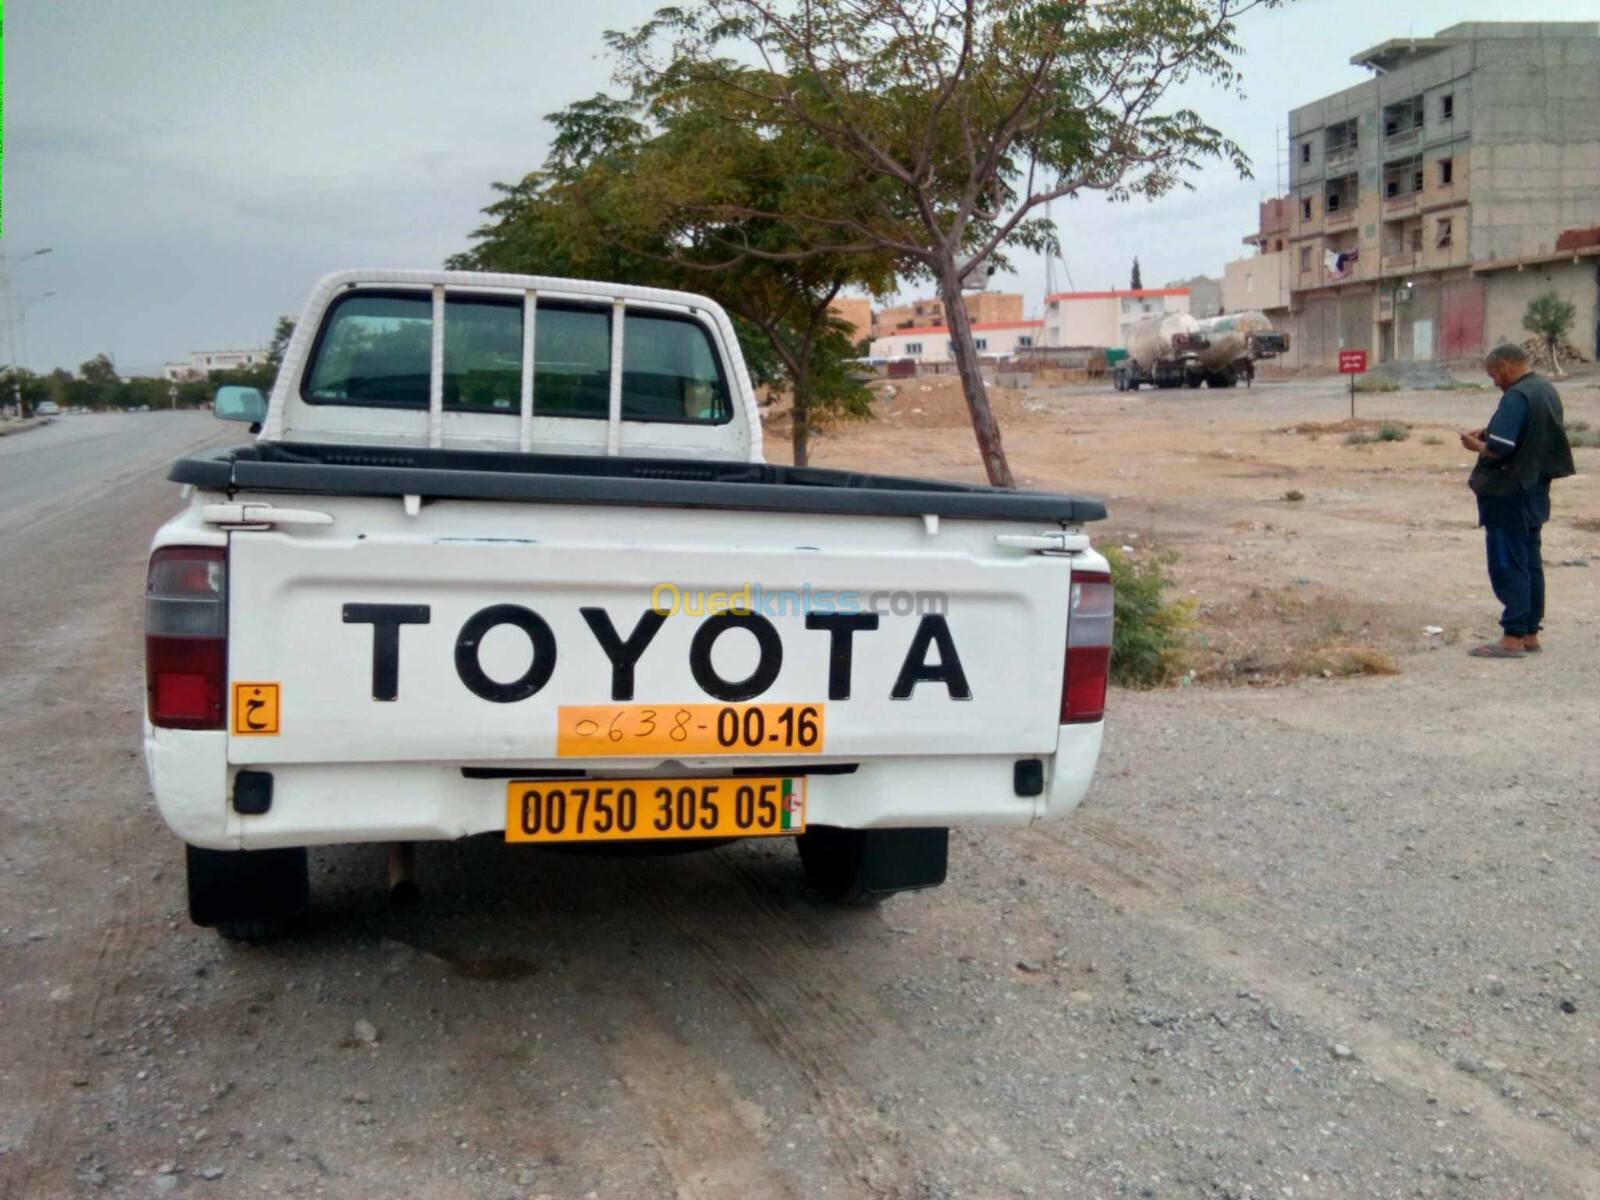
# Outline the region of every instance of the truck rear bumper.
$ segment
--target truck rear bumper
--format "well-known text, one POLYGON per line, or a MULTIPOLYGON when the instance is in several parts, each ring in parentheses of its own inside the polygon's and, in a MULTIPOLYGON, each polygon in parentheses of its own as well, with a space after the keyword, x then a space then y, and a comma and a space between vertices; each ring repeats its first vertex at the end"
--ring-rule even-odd
MULTIPOLYGON (((506 828, 506 778, 470 777, 459 764, 272 764, 272 804, 266 813, 245 816, 234 811, 232 793, 238 768, 226 763, 227 734, 147 728, 144 747, 152 786, 163 819, 177 836, 189 844, 212 849, 255 849, 326 844, 455 839, 506 828)), ((807 820, 809 824, 864 828, 951 826, 1024 826, 1074 809, 1087 791, 1100 750, 1103 722, 1062 726, 1055 755, 1043 757, 1044 791, 1025 797, 1016 792, 1015 756, 961 756, 881 759, 859 763, 851 773, 807 775, 807 820)), ((760 763, 738 760, 707 767, 656 766, 647 771, 605 772, 606 776, 719 775, 760 763)), ((800 773, 793 764, 783 774, 800 773)))

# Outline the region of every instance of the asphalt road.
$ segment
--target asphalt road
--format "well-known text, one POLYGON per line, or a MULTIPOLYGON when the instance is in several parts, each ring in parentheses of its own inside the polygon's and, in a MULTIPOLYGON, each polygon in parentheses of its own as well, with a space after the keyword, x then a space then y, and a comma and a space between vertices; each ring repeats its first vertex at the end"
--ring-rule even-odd
POLYGON ((228 432, 197 415, 68 419, 0 443, 0 713, 0 1195, 10 1200, 156 1195, 733 1200, 737 1198, 1264 1197, 1600 1197, 1600 934, 1597 930, 1600 615, 1586 609, 1541 663, 1478 664, 1458 654, 1417 654, 1397 680, 1115 696, 1102 774, 1084 811, 1037 831, 955 834, 950 884, 867 911, 836 912, 807 893, 786 844, 747 844, 678 859, 610 860, 531 853, 487 839, 422 848, 420 906, 390 909, 376 847, 313 853, 314 914, 296 940, 260 949, 232 947, 185 922, 180 851, 149 800, 136 742, 142 689, 139 603, 148 535, 179 500, 161 477, 168 457, 228 432), (1504 666, 1542 673, 1508 688, 1504 666))
MULTIPOLYGON (((0 439, 0 535, 24 529, 48 515, 57 515, 104 497, 113 496, 127 484, 163 466, 186 448, 227 436, 225 425, 194 413, 151 413, 137 414, 71 415, 56 418, 51 424, 0 439)), ((243 426, 233 425, 232 433, 241 434, 243 426)))

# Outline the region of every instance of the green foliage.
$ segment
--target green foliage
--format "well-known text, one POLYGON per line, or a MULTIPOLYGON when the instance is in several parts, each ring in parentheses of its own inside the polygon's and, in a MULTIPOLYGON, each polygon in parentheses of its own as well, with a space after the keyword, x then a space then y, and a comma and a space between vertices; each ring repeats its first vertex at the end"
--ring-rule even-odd
POLYGON ((1131 289, 1137 291, 1143 289, 1142 276, 1138 259, 1135 255, 1133 262, 1131 273, 1130 284, 1131 289))
POLYGON ((450 266, 625 282, 708 293, 732 314, 753 379, 790 403, 795 462, 805 464, 811 435, 834 419, 870 416, 870 393, 847 369, 855 352, 828 306, 846 286, 883 294, 893 286, 895 259, 891 254, 838 256, 799 253, 793 226, 783 217, 751 215, 751 204, 782 208, 798 193, 825 204, 815 190, 817 179, 839 180, 841 156, 817 140, 753 128, 729 107, 728 96, 681 86, 670 96, 621 100, 600 94, 549 116, 557 132, 544 165, 517 184, 496 184, 501 198, 484 211, 492 220, 474 232, 475 247, 450 259, 450 266))
POLYGON ((1377 438, 1380 442, 1397 442, 1407 440, 1410 435, 1409 427, 1402 423, 1386 422, 1378 429, 1377 438))
POLYGON ((268 348, 267 362, 275 372, 281 365, 287 346, 295 328, 295 322, 291 317, 283 316, 278 319, 268 348))
MULTIPOLYGON (((1093 5, 1017 0, 812 0, 792 7, 767 0, 703 0, 662 10, 636 31, 606 35, 626 81, 656 119, 689 100, 720 119, 702 134, 712 144, 751 138, 777 152, 788 173, 781 189, 752 187, 725 161, 694 181, 687 205, 710 218, 769 222, 784 232, 781 248, 737 237, 719 243, 731 257, 893 255, 902 275, 933 280, 952 318, 951 337, 986 468, 993 484, 1012 481, 978 368, 977 350, 959 299, 968 261, 1004 267, 1007 250, 1056 251, 1057 231, 1042 207, 1051 200, 1098 192, 1113 198, 1158 197, 1181 185, 1188 171, 1218 158, 1248 174, 1244 151, 1189 108, 1165 109, 1170 97, 1197 83, 1238 91, 1236 18, 1278 0, 1103 0, 1093 5)), ((684 166, 669 158, 650 175, 654 187, 670 193, 686 179, 684 166)))
POLYGON ((1558 343, 1566 338, 1575 320, 1576 308, 1572 302, 1564 300, 1554 290, 1543 293, 1530 300, 1522 319, 1523 328, 1539 337, 1544 341, 1550 361, 1552 371, 1561 372, 1556 349, 1558 343))
POLYGON ((1167 602, 1164 590, 1174 582, 1165 570, 1178 559, 1174 552, 1133 558, 1113 544, 1099 548, 1110 564, 1115 591, 1115 620, 1111 665, 1112 681, 1124 687, 1149 688, 1172 682, 1184 672, 1192 606, 1185 602, 1167 602))
POLYGON ((1306 498, 1304 493, 1297 489, 1291 489, 1284 494, 1284 500, 1291 503, 1296 503, 1303 502, 1306 498))
POLYGON ((33 414, 40 402, 55 398, 48 378, 19 367, 10 367, 0 370, 0 406, 16 406, 20 394, 22 404, 21 413, 33 414))
POLYGON ((1399 391, 1400 387, 1398 380, 1391 376, 1380 373, 1374 373, 1361 376, 1355 383, 1355 390, 1359 393, 1385 393, 1399 391))

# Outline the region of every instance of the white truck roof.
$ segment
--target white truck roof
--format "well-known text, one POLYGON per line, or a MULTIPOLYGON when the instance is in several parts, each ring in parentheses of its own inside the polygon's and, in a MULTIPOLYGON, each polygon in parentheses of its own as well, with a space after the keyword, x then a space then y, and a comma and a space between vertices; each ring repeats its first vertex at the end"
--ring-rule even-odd
POLYGON ((326 275, 313 290, 287 347, 260 436, 263 441, 333 443, 639 457, 665 457, 763 462, 760 415, 733 326, 724 309, 706 297, 686 292, 540 276, 439 270, 353 269, 326 275), (431 351, 428 357, 427 407, 342 397, 330 400, 307 390, 309 368, 313 370, 333 312, 351 294, 400 298, 431 301, 431 351), (726 401, 698 416, 646 416, 630 411, 624 401, 630 335, 664 319, 692 322, 703 332, 726 401), (449 403, 446 397, 446 337, 452 306, 472 303, 522 306, 520 357, 499 374, 517 382, 517 395, 504 383, 493 410, 449 403), (540 314, 605 314, 609 351, 608 369, 598 376, 610 390, 605 415, 540 412, 538 351, 552 342, 548 332, 538 332, 540 314))

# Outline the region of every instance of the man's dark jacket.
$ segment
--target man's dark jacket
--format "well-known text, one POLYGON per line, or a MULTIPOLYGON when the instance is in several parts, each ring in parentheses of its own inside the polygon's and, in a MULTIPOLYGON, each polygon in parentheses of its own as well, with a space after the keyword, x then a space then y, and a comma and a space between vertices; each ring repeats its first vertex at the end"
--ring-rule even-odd
POLYGON ((1541 481, 1568 477, 1575 474, 1574 460, 1564 426, 1563 408, 1558 393, 1545 379, 1530 371, 1507 389, 1506 395, 1519 391, 1529 404, 1527 424, 1515 450, 1503 458, 1480 458, 1469 479, 1469 485, 1479 496, 1512 496, 1538 485, 1541 481))

